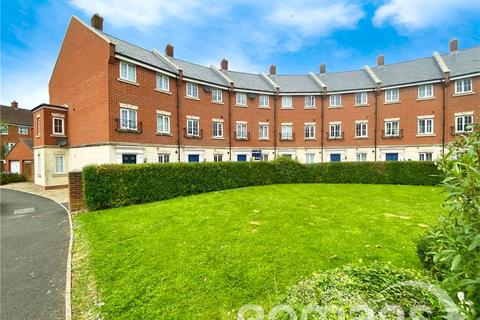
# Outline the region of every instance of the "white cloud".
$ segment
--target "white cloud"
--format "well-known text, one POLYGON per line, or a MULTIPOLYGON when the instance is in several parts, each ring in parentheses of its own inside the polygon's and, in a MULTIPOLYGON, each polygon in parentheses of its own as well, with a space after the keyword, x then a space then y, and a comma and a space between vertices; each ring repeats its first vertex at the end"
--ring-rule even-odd
POLYGON ((453 19, 457 19, 462 12, 473 11, 480 11, 480 6, 477 0, 390 0, 377 9, 373 18, 373 22, 376 27, 381 26, 386 23, 390 23, 397 28, 401 29, 414 30, 436 25, 441 25, 448 24, 453 19))

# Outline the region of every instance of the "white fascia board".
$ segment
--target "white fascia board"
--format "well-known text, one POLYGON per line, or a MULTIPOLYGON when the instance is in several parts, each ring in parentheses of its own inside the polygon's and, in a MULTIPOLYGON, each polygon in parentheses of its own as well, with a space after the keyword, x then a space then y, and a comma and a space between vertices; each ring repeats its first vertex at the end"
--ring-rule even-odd
POLYGON ((167 71, 138 61, 124 56, 122 55, 117 54, 114 56, 120 60, 122 60, 132 64, 138 65, 144 68, 152 70, 157 72, 160 73, 174 77, 178 77, 178 75, 172 72, 167 71))
POLYGON ((373 89, 365 89, 355 90, 337 91, 333 91, 327 92, 327 96, 333 95, 337 95, 353 93, 368 92, 372 92, 377 90, 375 89, 371 88, 373 89))
POLYGON ((265 91, 261 91, 246 89, 238 88, 234 88, 233 92, 249 93, 253 93, 261 95, 275 95, 275 93, 273 92, 265 91))
POLYGON ((183 79, 185 82, 189 82, 203 85, 215 88, 226 90, 230 88, 226 85, 220 85, 207 82, 191 78, 185 77, 184 75, 183 79))
POLYGON ((281 92, 280 91, 279 96, 319 96, 323 95, 323 92, 319 91, 315 92, 281 92))
POLYGON ((421 85, 432 84, 439 83, 443 82, 443 78, 438 80, 425 81, 421 82, 414 83, 399 85, 395 85, 384 87, 381 88, 382 91, 392 89, 408 87, 413 87, 421 85))
POLYGON ((226 75, 221 71, 216 68, 215 66, 211 65, 210 68, 213 72, 228 83, 228 85, 233 86, 234 84, 233 80, 232 80, 226 75))
POLYGON ((323 89, 327 88, 326 84, 321 81, 314 73, 310 71, 309 74, 313 79, 322 89, 323 91, 323 89))
POLYGON ((182 69, 176 65, 176 64, 165 56, 160 53, 157 49, 152 49, 153 54, 161 60, 163 61, 170 66, 179 72, 183 70, 182 69))
POLYGON ((449 80, 455 80, 467 78, 472 78, 478 76, 480 76, 480 73, 471 73, 473 74, 461 75, 449 78, 451 79, 449 80))
POLYGON ((441 69, 443 73, 449 73, 450 71, 447 65, 443 59, 437 51, 433 52, 433 56, 440 69, 441 69))
POLYGON ((381 80, 378 77, 368 65, 365 65, 364 67, 366 71, 371 78, 377 85, 380 84, 381 84, 381 80))
POLYGON ((275 89, 273 90, 278 90, 280 89, 279 85, 275 83, 272 79, 268 77, 265 73, 261 72, 260 73, 261 77, 275 89))

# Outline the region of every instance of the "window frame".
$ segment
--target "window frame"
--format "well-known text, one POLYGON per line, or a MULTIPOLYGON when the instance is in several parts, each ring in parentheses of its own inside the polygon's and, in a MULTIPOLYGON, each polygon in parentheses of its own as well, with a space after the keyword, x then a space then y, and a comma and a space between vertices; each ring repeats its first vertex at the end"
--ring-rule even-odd
POLYGON ((248 125, 247 123, 237 122, 235 128, 236 128, 236 132, 235 133, 236 139, 247 139, 248 137, 248 125))
POLYGON ((473 131, 473 114, 467 114, 465 115, 456 115, 455 118, 455 133, 468 133, 473 131), (462 124, 461 122, 462 129, 460 130, 458 130, 459 126, 459 119, 462 119, 462 124), (466 123, 465 119, 468 118, 470 118, 469 123, 466 123), (468 129, 465 127, 470 126, 468 129))
POLYGON ((384 132, 386 137, 395 137, 400 135, 400 121, 398 120, 388 120, 390 121, 385 121, 384 126, 384 132), (395 126, 392 124, 396 124, 396 134, 394 128, 395 126), (391 128, 390 132, 389 130, 389 124, 391 128))
POLYGON ((387 103, 395 103, 400 101, 400 92, 399 88, 393 88, 391 89, 386 89, 384 93, 384 102, 387 103), (392 93, 396 93, 395 95, 392 93), (396 94, 396 98, 395 96, 396 94))
POLYGON ((259 124, 259 140, 269 140, 269 124, 259 124), (262 133, 265 133, 261 131, 263 130, 261 129, 266 129, 266 133, 265 137, 262 133))
POLYGON ((342 105, 342 99, 341 94, 333 94, 329 96, 329 107, 341 107, 342 105))
POLYGON ((267 95, 259 95, 259 107, 264 108, 268 108, 269 106, 269 96, 267 95), (266 104, 262 104, 262 100, 266 101, 266 104))
POLYGON ((473 93, 473 83, 472 78, 466 78, 462 79, 459 79, 455 81, 455 94, 464 94, 473 93))
POLYGON ((186 82, 186 97, 188 98, 195 99, 199 99, 199 91, 198 84, 191 82, 186 82))
POLYGON ((122 80, 134 83, 138 82, 137 81, 136 65, 125 61, 120 61, 120 63, 119 78, 122 80), (123 72, 123 71, 122 66, 125 66, 126 68, 126 73, 124 77, 123 72), (133 71, 133 79, 132 79, 129 77, 132 69, 133 71))
POLYGON ((223 154, 217 154, 219 153, 213 155, 213 162, 223 162, 223 154))
POLYGON ((431 152, 419 152, 419 161, 423 161, 427 162, 429 161, 433 161, 433 153, 431 152), (429 158, 431 159, 428 159, 429 158))
POLYGON ((61 117, 52 117, 52 134, 55 135, 65 135, 65 119, 61 117), (61 132, 57 132, 55 122, 56 120, 60 120, 61 122, 61 132))
POLYGON ((236 106, 246 107, 248 105, 247 100, 247 94, 244 92, 236 92, 236 106))
POLYGON ((221 121, 214 121, 216 120, 212 121, 212 137, 215 138, 223 138, 224 136, 224 123, 221 121), (218 134, 219 132, 220 130, 220 134, 218 134))
POLYGON ((282 140, 293 140, 293 125, 291 124, 283 124, 285 125, 281 125, 281 136, 282 140), (288 129, 290 130, 287 130, 288 129))
POLYGON ((368 93, 366 92, 358 92, 356 93, 355 94, 355 106, 363 106, 368 105, 368 93), (359 96, 360 98, 360 103, 359 100, 359 96), (365 99, 362 98, 364 97, 365 99), (363 101, 364 100, 366 101, 363 101))
POLYGON ((368 122, 364 121, 360 122, 356 122, 355 125, 355 138, 368 138, 368 122), (360 127, 360 135, 358 134, 359 132, 359 125, 360 127))
POLYGON ((171 116, 167 114, 159 113, 157 113, 157 133, 160 134, 171 134, 171 116), (167 125, 168 129, 169 130, 160 130, 159 121, 161 117, 164 121, 166 118, 167 122, 162 121, 162 127, 165 128, 165 124, 167 125))
POLYGON ((54 174, 64 174, 66 173, 65 168, 65 155, 55 154, 54 157, 54 174), (62 171, 59 171, 57 165, 57 159, 60 158, 62 159, 61 166, 62 171))
POLYGON ((417 134, 420 135, 433 135, 434 133, 434 118, 432 117, 430 118, 423 118, 417 119, 417 134), (429 133, 427 130, 428 127, 427 122, 429 122, 431 123, 429 133), (425 132, 421 132, 421 127, 422 129, 421 123, 424 122, 423 128, 425 132))
POLYGON ((288 95, 284 95, 283 97, 282 95, 281 108, 286 109, 293 109, 293 100, 292 96, 288 95))
POLYGON ((425 84, 421 85, 418 85, 418 93, 417 98, 420 99, 426 99, 433 98, 434 96, 434 88, 433 84, 425 84), (430 90, 425 89, 427 88, 430 88, 430 90), (423 91, 423 96, 422 93, 422 89, 423 91), (423 90, 424 89, 426 90, 423 90))
POLYGON ((200 120, 198 119, 191 118, 187 118, 187 136, 199 137, 200 135, 200 120))
POLYGON ((169 80, 170 80, 168 76, 161 73, 157 73, 156 76, 156 89, 162 91, 169 92, 169 80), (159 86, 159 84, 166 84, 166 87, 159 86), (161 79, 164 81, 159 81, 161 79))
POLYGON ((366 162, 368 156, 366 152, 359 152, 357 153, 356 154, 356 161, 359 162, 366 162))
POLYGON ((157 154, 157 157, 158 163, 169 163, 170 161, 170 154, 168 153, 161 153, 157 154), (160 160, 161 159, 163 160, 160 160))
POLYGON ((315 163, 315 153, 311 152, 307 152, 306 154, 305 152, 305 163, 307 164, 311 164, 315 163), (310 158, 312 159, 309 159, 310 158))
POLYGON ((310 124, 304 124, 304 139, 307 140, 315 140, 316 138, 316 125, 312 123, 308 123, 310 124))
POLYGON ((29 133, 29 128, 25 126, 19 126, 18 129, 18 134, 23 135, 28 135, 29 133), (22 129, 25 129, 26 131, 27 132, 22 132, 22 129))
POLYGON ((120 111, 120 129, 123 130, 129 130, 133 131, 138 130, 138 111, 134 109, 126 108, 122 108, 121 106, 120 111), (135 114, 135 120, 136 121, 132 122, 131 115, 135 114), (123 118, 123 112, 126 111, 127 115, 126 119, 123 118), (125 122, 123 121, 127 121, 127 126, 125 126, 125 122), (134 127, 130 125, 134 122, 134 127))
POLYGON ((0 129, 0 135, 8 135, 9 133, 9 125, 7 124, 1 124, 0 129))
POLYGON ((211 93, 211 102, 216 103, 223 103, 223 91, 220 89, 216 88, 212 88, 211 93))
POLYGON ((304 97, 304 107, 308 109, 312 109, 316 108, 316 99, 314 95, 308 95, 304 97))
POLYGON ((36 136, 39 137, 40 137, 41 133, 41 119, 40 115, 37 115, 36 122, 36 130, 37 128, 36 136))
POLYGON ((331 123, 333 124, 329 124, 329 139, 340 139, 341 137, 342 128, 342 124, 340 123, 331 123), (334 128, 334 130, 331 129, 334 128), (333 132, 333 136, 332 134, 333 132))

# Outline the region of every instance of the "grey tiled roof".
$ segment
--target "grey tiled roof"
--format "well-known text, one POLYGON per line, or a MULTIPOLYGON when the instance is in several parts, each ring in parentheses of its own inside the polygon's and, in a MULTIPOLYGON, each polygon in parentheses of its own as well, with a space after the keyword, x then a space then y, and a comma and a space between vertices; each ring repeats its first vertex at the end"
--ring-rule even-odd
POLYGON ((192 63, 177 59, 173 58, 169 58, 174 63, 183 70, 183 73, 185 77, 204 81, 215 84, 224 86, 228 85, 225 80, 218 75, 208 67, 192 63))
POLYGON ((433 57, 427 58, 419 59, 371 68, 381 81, 382 86, 388 86, 399 85, 432 80, 442 79, 443 75, 438 65, 433 57))
POLYGON ((33 114, 31 110, 23 109, 19 108, 15 109, 10 106, 0 105, 0 121, 7 123, 5 124, 21 125, 33 127, 33 114))
POLYGON ((450 75, 451 77, 468 74, 480 72, 480 46, 479 46, 443 55, 442 56, 445 62, 450 70, 450 75))
POLYGON ((280 92, 291 93, 300 93, 305 92, 303 93, 321 92, 322 88, 315 82, 311 76, 307 75, 272 75, 268 76, 280 87, 280 92))
POLYGON ((317 75, 320 79, 327 87, 327 91, 343 91, 354 90, 369 89, 377 87, 376 86, 372 79, 365 70, 354 70, 356 71, 339 72, 333 73, 329 73, 321 74, 317 75))
POLYGON ((253 74, 234 71, 223 71, 225 75, 231 79, 234 83, 236 88, 250 90, 254 90, 270 92, 274 91, 273 87, 259 74, 253 74))

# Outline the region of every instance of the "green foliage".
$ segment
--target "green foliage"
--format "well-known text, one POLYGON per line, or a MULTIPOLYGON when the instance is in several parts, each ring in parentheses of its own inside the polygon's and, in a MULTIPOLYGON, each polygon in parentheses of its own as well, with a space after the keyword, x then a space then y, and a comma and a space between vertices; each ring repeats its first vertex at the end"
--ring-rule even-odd
POLYGON ((25 181, 25 177, 22 175, 16 173, 2 172, 0 174, 0 185, 3 185, 15 182, 21 182, 25 181))
MULTIPOLYGON (((358 311, 355 307, 367 306, 373 314, 368 319, 382 319, 380 312, 387 316, 392 316, 385 307, 394 305, 400 308, 404 314, 406 319, 417 319, 410 316, 423 315, 416 312, 415 307, 426 306, 430 309, 427 319, 443 319, 445 313, 439 299, 433 294, 420 286, 413 285, 402 285, 402 283, 413 281, 425 284, 432 284, 433 280, 413 270, 400 268, 387 264, 373 263, 375 264, 359 266, 348 265, 325 272, 314 274, 311 278, 304 279, 290 289, 282 303, 292 306, 298 314, 305 312, 305 307, 319 306, 325 308, 330 308, 327 319, 339 319, 336 312, 342 311, 346 319, 360 319, 367 315, 366 310, 358 311)), ((313 312, 308 319, 318 319, 318 313, 313 312)), ((400 319, 398 316, 391 319, 400 319)))
POLYGON ((433 163, 423 162, 359 163, 326 163, 310 165, 304 165, 286 158, 280 158, 271 162, 232 162, 210 163, 181 163, 125 165, 113 164, 88 166, 84 168, 85 203, 89 209, 95 209, 117 207, 134 204, 144 203, 207 192, 251 186, 290 183, 364 183, 434 185, 439 183, 440 179, 433 163))
POLYGON ((460 301, 463 305, 466 314, 472 318, 480 313, 480 131, 478 126, 473 133, 467 136, 462 136, 449 146, 448 151, 438 162, 439 168, 447 177, 442 181, 448 195, 444 205, 450 212, 445 216, 441 217, 440 222, 428 231, 423 239, 417 241, 417 252, 425 267, 433 272, 437 278, 441 279, 443 287, 449 291, 455 298, 459 292, 465 297, 465 301, 460 301))

